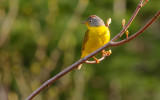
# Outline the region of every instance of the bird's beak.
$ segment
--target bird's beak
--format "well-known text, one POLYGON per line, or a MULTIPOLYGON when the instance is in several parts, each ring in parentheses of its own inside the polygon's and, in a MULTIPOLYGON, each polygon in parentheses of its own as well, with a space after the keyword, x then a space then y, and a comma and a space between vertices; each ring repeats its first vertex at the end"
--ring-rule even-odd
POLYGON ((84 21, 84 22, 81 23, 84 24, 88 23, 88 21, 84 21))

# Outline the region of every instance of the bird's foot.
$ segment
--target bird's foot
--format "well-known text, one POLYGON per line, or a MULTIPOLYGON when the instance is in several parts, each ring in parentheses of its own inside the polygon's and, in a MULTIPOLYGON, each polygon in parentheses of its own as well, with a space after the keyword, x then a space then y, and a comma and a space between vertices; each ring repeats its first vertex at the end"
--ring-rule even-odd
POLYGON ((93 55, 94 60, 95 59, 97 65, 99 62, 99 60, 95 57, 93 55))

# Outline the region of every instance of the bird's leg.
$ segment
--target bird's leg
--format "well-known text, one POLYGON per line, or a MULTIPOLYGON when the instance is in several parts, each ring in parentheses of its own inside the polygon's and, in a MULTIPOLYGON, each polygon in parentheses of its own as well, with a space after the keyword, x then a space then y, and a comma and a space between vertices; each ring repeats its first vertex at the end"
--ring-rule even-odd
POLYGON ((100 62, 99 61, 96 57, 93 56, 94 60, 95 58, 96 64, 100 62))
POLYGON ((108 51, 103 50, 102 53, 102 57, 104 55, 108 56, 113 52, 109 49, 108 51))

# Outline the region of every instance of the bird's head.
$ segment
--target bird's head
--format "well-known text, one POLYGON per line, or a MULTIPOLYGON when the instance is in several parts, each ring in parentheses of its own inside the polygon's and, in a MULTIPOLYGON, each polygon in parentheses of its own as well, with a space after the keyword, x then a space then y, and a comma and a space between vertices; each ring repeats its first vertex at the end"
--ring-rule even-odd
POLYGON ((105 26, 104 21, 102 19, 95 15, 91 15, 86 21, 82 22, 82 23, 87 25, 87 27, 94 27, 105 26))

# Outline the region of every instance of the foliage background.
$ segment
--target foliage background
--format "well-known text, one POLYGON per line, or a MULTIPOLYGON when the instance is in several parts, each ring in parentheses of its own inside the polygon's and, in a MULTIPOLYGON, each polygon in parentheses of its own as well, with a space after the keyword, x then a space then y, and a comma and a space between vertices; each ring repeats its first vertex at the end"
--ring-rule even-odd
MULTIPOLYGON (((121 22, 124 17, 128 21, 140 0, 71 0, 0 0, 0 100, 23 100, 32 92, 47 80, 79 59, 80 55, 81 46, 86 28, 81 22, 85 20, 90 15, 96 14, 97 15, 106 21, 110 17, 112 18, 112 22, 110 26, 111 37, 114 37, 122 28, 121 22)), ((142 34, 130 42, 124 45, 116 47, 111 47, 113 54, 99 64, 90 65, 88 64, 84 64, 81 70, 75 70, 66 75, 40 94, 36 96, 34 100, 160 100, 160 33, 160 17, 142 34)), ((150 0, 140 11, 129 29, 130 35, 134 33, 144 25, 156 12, 160 10, 160 0, 150 0)), ((125 38, 125 35, 124 35, 121 39, 125 38)))

